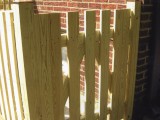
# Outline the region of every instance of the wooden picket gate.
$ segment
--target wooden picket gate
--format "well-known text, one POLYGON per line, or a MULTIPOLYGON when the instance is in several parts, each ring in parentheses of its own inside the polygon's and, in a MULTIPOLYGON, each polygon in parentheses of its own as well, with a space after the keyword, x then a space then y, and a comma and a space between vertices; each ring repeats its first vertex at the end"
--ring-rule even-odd
POLYGON ((12 5, 12 10, 0 11, 0 33, 1 37, 0 42, 0 120, 64 120, 64 107, 67 99, 69 96, 69 102, 70 120, 122 120, 120 119, 131 120, 134 92, 134 84, 135 80, 137 56, 140 10, 140 3, 136 2, 128 2, 128 9, 119 10, 115 10, 115 14, 114 29, 110 29, 110 10, 100 10, 100 30, 96 30, 95 25, 95 11, 86 11, 84 20, 85 22, 85 32, 79 32, 79 16, 78 12, 67 12, 67 34, 61 34, 60 21, 60 14, 58 13, 34 15, 32 7, 32 3, 21 3, 12 5), (85 55, 85 60, 86 96, 85 115, 82 116, 80 112, 80 62, 85 55), (94 113, 95 99, 95 63, 98 63, 100 74, 100 90, 99 113, 94 113), (69 74, 66 78, 62 76, 62 62, 61 47, 67 47, 69 68, 69 74), (113 38, 114 54, 114 68, 112 72, 109 71, 109 44, 110 38, 113 38))

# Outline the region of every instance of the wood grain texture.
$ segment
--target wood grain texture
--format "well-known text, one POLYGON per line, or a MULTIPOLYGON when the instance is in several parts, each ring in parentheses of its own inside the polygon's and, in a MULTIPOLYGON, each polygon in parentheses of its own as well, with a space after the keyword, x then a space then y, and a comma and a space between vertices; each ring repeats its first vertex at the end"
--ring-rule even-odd
POLYGON ((111 116, 113 120, 116 119, 124 119, 125 115, 125 111, 126 93, 126 86, 128 75, 128 57, 129 43, 129 39, 130 15, 130 11, 126 9, 127 10, 116 10, 115 15, 116 13, 115 22, 115 32, 113 44, 114 44, 114 64, 113 83, 113 92, 112 111, 112 116, 111 116))
POLYGON ((11 69, 11 75, 13 82, 12 80, 13 84, 13 90, 15 99, 16 109, 17 116, 18 120, 23 120, 24 118, 23 112, 23 108, 21 99, 21 95, 19 83, 20 83, 18 73, 19 75, 18 70, 16 53, 15 34, 14 30, 13 17, 13 13, 11 11, 7 11, 5 12, 6 18, 6 27, 7 25, 6 29, 7 31, 8 45, 9 55, 10 57, 9 62, 11 66, 10 71, 11 69))
MULTIPOLYGON (((29 31, 30 31, 29 27, 31 27, 31 23, 30 20, 26 22, 25 20, 29 20, 25 18, 30 18, 32 21, 32 15, 29 13, 32 13, 32 5, 26 3, 26 5, 22 4, 18 5, 19 4, 12 4, 12 9, 14 13, 14 21, 17 21, 13 23, 16 29, 15 28, 16 51, 18 51, 17 54, 18 69, 20 82, 21 93, 22 103, 23 101, 24 116, 26 120, 30 120, 29 106, 28 103, 27 87, 26 82, 25 68, 24 63, 25 63, 24 58, 26 55, 24 56, 23 52, 24 48, 23 49, 23 44, 28 44, 27 41, 24 40, 23 42, 22 38, 23 40, 25 36, 25 39, 30 39, 29 31), (25 27, 20 25, 22 24, 23 22, 26 28, 24 28, 25 27), (26 29, 26 33, 25 32, 25 30, 23 29, 26 29), (26 35, 24 34, 28 34, 26 35)), ((28 60, 27 58, 26 60, 28 60)))
POLYGON ((96 36, 95 25, 95 11, 86 11, 85 14, 85 67, 86 87, 86 116, 86 120, 94 120, 95 118, 94 114, 95 100, 95 40, 96 36))
MULTIPOLYGON (((51 44, 51 49, 49 49, 51 53, 51 61, 48 62, 51 62, 51 66, 53 66, 53 68, 51 68, 51 74, 53 79, 52 82, 53 87, 52 94, 54 93, 54 100, 53 104, 54 110, 54 120, 64 120, 64 102, 63 87, 62 70, 62 63, 61 46, 61 41, 60 24, 60 15, 59 13, 55 14, 51 14, 51 22, 50 20, 51 26, 51 31, 50 29, 51 35, 51 40, 53 41, 49 41, 47 46, 46 47, 50 44, 51 44)), ((49 101, 52 102, 52 101, 53 100, 49 101)), ((50 57, 49 55, 48 57, 50 57)))
POLYGON ((105 11, 101 11, 100 18, 100 22, 101 26, 100 31, 101 39, 100 43, 101 41, 100 54, 100 64, 101 62, 100 69, 100 82, 101 80, 100 85, 100 116, 99 120, 106 120, 107 118, 107 107, 108 91, 108 84, 110 71, 109 70, 109 50, 110 34, 110 11, 108 10, 103 10, 105 11))
POLYGON ((12 120, 17 120, 17 117, 15 102, 13 88, 13 83, 11 75, 9 60, 10 58, 8 50, 8 40, 6 28, 6 24, 5 13, 3 10, 1 13, 0 11, 0 18, 2 18, 0 22, 1 28, 1 34, 2 32, 1 36, 2 35, 1 39, 2 55, 4 67, 4 72, 6 80, 6 82, 8 93, 8 97, 10 109, 11 115, 12 120))
POLYGON ((123 15, 122 10, 115 10, 114 13, 115 18, 114 21, 114 31, 115 31, 113 44, 114 48, 114 66, 113 75, 113 79, 112 84, 113 82, 112 88, 113 86, 112 91, 112 108, 111 119, 114 120, 118 120, 118 112, 119 106, 118 104, 119 100, 119 96, 120 86, 119 86, 121 79, 122 74, 121 71, 123 66, 121 64, 122 60, 121 55, 121 48, 122 44, 121 43, 123 39, 122 33, 123 33, 121 24, 123 23, 123 15))
POLYGON ((120 52, 121 56, 121 76, 119 78, 119 87, 120 85, 119 89, 120 93, 119 91, 119 104, 118 102, 119 108, 118 115, 118 119, 124 119, 125 115, 125 111, 126 95, 126 86, 128 79, 128 58, 129 44, 129 40, 130 34, 129 36, 130 30, 130 10, 128 9, 124 10, 122 10, 123 18, 122 16, 123 22, 121 24, 121 29, 123 33, 122 34, 122 40, 120 44, 121 44, 121 48, 120 52))
POLYGON ((130 9, 131 9, 131 23, 130 30, 131 28, 130 37, 130 53, 129 60, 130 58, 129 65, 129 69, 128 67, 129 73, 128 73, 130 80, 129 78, 128 87, 128 91, 126 100, 128 101, 127 104, 126 115, 128 120, 131 120, 132 119, 133 103, 134 97, 135 85, 136 75, 137 59, 138 49, 139 39, 140 19, 141 3, 142 2, 127 2, 127 8, 130 9))
POLYGON ((69 77, 70 81, 69 84, 70 88, 69 95, 70 115, 70 120, 79 120, 80 118, 80 71, 79 54, 79 43, 78 39, 79 33, 79 17, 78 12, 69 12, 67 16, 67 21, 68 27, 67 25, 68 41, 68 47, 67 45, 68 51, 69 69, 69 77))
POLYGON ((15 5, 15 9, 19 11, 19 17, 18 15, 14 18, 19 19, 20 24, 16 24, 16 37, 17 51, 21 51, 17 54, 18 58, 18 63, 20 78, 22 82, 21 85, 28 89, 23 90, 23 94, 28 96, 23 96, 23 101, 25 104, 25 117, 30 120, 40 120, 38 119, 45 120, 63 120, 64 118, 62 108, 63 110, 62 91, 62 87, 63 83, 62 78, 62 74, 61 65, 62 67, 61 58, 61 50, 60 48, 61 44, 60 29, 59 25, 60 19, 58 14, 48 15, 50 14, 35 15, 33 14, 32 3, 22 3, 18 5, 15 5))

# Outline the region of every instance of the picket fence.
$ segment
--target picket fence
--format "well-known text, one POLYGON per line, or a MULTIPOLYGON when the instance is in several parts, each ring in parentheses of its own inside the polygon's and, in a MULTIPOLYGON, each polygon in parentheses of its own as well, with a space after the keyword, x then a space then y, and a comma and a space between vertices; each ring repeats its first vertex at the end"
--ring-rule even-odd
POLYGON ((140 7, 140 2, 128 2, 127 5, 128 9, 116 10, 114 11, 115 17, 113 30, 110 27, 110 22, 111 10, 100 10, 100 30, 96 30, 96 22, 95 11, 85 11, 85 15, 84 19, 85 23, 85 32, 79 32, 79 12, 67 12, 67 34, 61 34, 60 21, 60 13, 42 14, 33 14, 33 4, 25 2, 26 3, 16 3, 12 5, 12 10, 1 10, 0 13, 0 91, 0 120, 64 120, 64 109, 66 102, 69 96, 69 120, 131 120, 133 105, 136 68, 139 31, 140 7), (85 113, 82 115, 80 111, 81 106, 80 93, 80 63, 85 55, 85 68, 86 90, 85 113), (100 74, 100 91, 99 110, 95 112, 95 63, 98 63, 100 74), (62 56, 61 47, 67 47, 68 55, 69 75, 64 77, 62 74, 62 56), (113 64, 113 71, 109 72, 109 44, 111 37, 113 40, 114 51, 113 64))

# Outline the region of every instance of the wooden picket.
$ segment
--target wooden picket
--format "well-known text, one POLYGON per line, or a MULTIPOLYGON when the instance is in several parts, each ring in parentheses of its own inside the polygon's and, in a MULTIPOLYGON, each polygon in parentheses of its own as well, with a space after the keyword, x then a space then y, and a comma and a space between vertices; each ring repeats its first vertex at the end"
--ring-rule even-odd
POLYGON ((8 45, 7 32, 6 27, 7 29, 6 22, 6 18, 5 18, 6 16, 4 11, 2 11, 1 13, 0 11, 0 15, 1 21, 0 19, 1 33, 1 51, 3 62, 3 68, 4 66, 3 71, 4 69, 3 74, 5 77, 6 88, 8 93, 8 98, 9 106, 8 104, 10 111, 10 115, 11 115, 10 117, 14 120, 18 119, 17 118, 16 110, 14 109, 15 107, 15 101, 13 89, 13 83, 11 75, 10 67, 9 58, 10 57, 9 54, 8 45))
POLYGON ((99 120, 106 120, 107 116, 107 104, 106 100, 108 99, 108 86, 110 77, 108 76, 110 76, 109 65, 109 46, 110 36, 109 38, 110 34, 110 25, 109 27, 110 21, 110 11, 108 10, 104 11, 101 11, 100 17, 101 19, 101 24, 100 22, 101 26, 100 31, 101 37, 100 44, 101 42, 100 55, 100 82, 101 80, 100 85, 101 90, 100 97, 100 116, 99 120))
POLYGON ((96 34, 95 27, 96 23, 95 18, 95 11, 86 11, 85 14, 85 67, 86 75, 85 73, 86 81, 86 120, 96 119, 94 117, 94 112, 95 96, 94 92, 95 94, 95 42, 96 34))
POLYGON ((69 12, 68 15, 67 29, 68 39, 68 47, 67 45, 68 51, 69 69, 69 76, 70 80, 69 82, 70 90, 69 88, 70 93, 69 97, 70 111, 70 120, 80 119, 80 63, 78 59, 79 59, 78 49, 79 43, 78 39, 79 31, 79 17, 78 12, 69 12))
POLYGON ((28 3, 12 4, 12 10, 0 11, 0 93, 0 119, 5 120, 65 120, 64 111, 65 103, 69 97, 69 120, 118 120, 131 120, 133 105, 134 86, 136 70, 136 58, 138 47, 139 10, 140 6, 138 2, 128 2, 128 9, 116 10, 114 12, 114 29, 110 28, 110 24, 111 10, 100 10, 100 30, 96 30, 96 11, 85 11, 84 22, 84 32, 79 32, 79 12, 67 12, 67 34, 61 34, 60 21, 60 13, 44 14, 34 14, 33 10, 32 3, 28 3), (80 113, 82 104, 80 97, 80 65, 83 58, 85 58, 85 76, 86 82, 85 114, 80 113), (95 113, 95 64, 99 67, 100 94, 98 112, 95 113), (69 72, 68 76, 62 76, 62 58, 61 47, 67 47, 67 52, 69 72), (110 38, 113 38, 113 45, 114 49, 113 54, 113 71, 109 71, 109 52, 110 38), (132 25, 136 23, 136 27, 132 25))

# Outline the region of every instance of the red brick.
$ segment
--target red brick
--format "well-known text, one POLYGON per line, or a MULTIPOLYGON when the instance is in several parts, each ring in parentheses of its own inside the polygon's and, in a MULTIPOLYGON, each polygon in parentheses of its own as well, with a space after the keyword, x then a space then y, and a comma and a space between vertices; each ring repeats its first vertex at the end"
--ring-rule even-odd
POLYGON ((109 68, 112 72, 112 65, 109 65, 109 68))
POLYGON ((95 83, 95 87, 98 88, 99 88, 99 85, 96 81, 95 83))
POLYGON ((95 72, 95 76, 99 77, 99 72, 95 72))
POLYGON ((101 9, 101 4, 95 3, 89 3, 89 8, 94 9, 101 9))
POLYGON ((76 8, 70 8, 70 11, 73 11, 78 12, 80 10, 76 8))
POLYGON ((95 0, 83 0, 83 2, 95 2, 95 0))
POLYGON ((83 75, 84 77, 85 73, 85 72, 80 71, 80 75, 83 75))
POLYGON ((99 83, 99 78, 97 76, 95 79, 95 82, 99 83))
POLYGON ((79 27, 79 29, 80 31, 84 31, 84 27, 79 27))
MULTIPOLYGON (((79 18, 80 21, 84 21, 84 15, 80 15, 79 18)), ((85 66, 85 63, 84 64, 85 66)))
POLYGON ((42 4, 47 5, 52 5, 52 2, 50 1, 44 1, 44 3, 42 4))
POLYGON ((56 1, 52 2, 52 5, 55 6, 67 6, 67 2, 54 2, 56 1))
POLYGON ((46 9, 50 11, 54 10, 53 7, 47 7, 46 9))
POLYGON ((88 9, 80 9, 80 15, 83 16, 84 16, 84 12, 88 9))
POLYGON ((66 24, 62 23, 61 22, 61 27, 66 28, 66 24))
POLYGON ((100 22, 100 17, 96 17, 96 22, 100 22))
POLYGON ((83 26, 84 26, 84 21, 80 21, 79 23, 81 24, 78 25, 83 26))
POLYGON ((61 23, 66 23, 66 19, 65 18, 61 18, 61 23))
POLYGON ((80 85, 84 86, 85 85, 83 81, 80 81, 80 85))
POLYGON ((82 2, 82 0, 71 0, 73 1, 82 2))
POLYGON ((96 10, 96 16, 100 16, 100 10, 96 10))
POLYGON ((111 18, 110 21, 110 23, 113 27, 114 21, 115 20, 111 18))
POLYGON ((100 24, 98 23, 96 23, 96 29, 100 29, 100 24))
POLYGON ((63 12, 67 11, 70 11, 70 8, 64 7, 54 7, 54 11, 65 11, 63 12))
POLYGON ((95 2, 108 2, 108 0, 95 0, 95 2))
POLYGON ((61 13, 61 17, 66 17, 66 13, 61 13))
POLYGON ((78 3, 78 7, 83 8, 88 8, 88 3, 78 3))
POLYGON ((118 9, 122 9, 126 8, 126 5, 118 5, 117 7, 118 9))
POLYGON ((102 4, 102 9, 116 9, 116 4, 102 4))
POLYGON ((78 3, 76 2, 69 2, 68 5, 68 7, 78 7, 78 3))
POLYGON ((97 93, 95 93, 95 98, 99 99, 97 98, 99 98, 99 94, 97 93))
POLYGON ((126 3, 126 0, 109 0, 110 3, 126 3))
POLYGON ((98 93, 99 93, 99 89, 95 88, 95 92, 98 93))
POLYGON ((81 84, 80 86, 80 90, 82 90, 83 92, 84 88, 81 84))
POLYGON ((111 52, 109 52, 109 57, 113 58, 111 57, 113 57, 113 53, 111 52))

